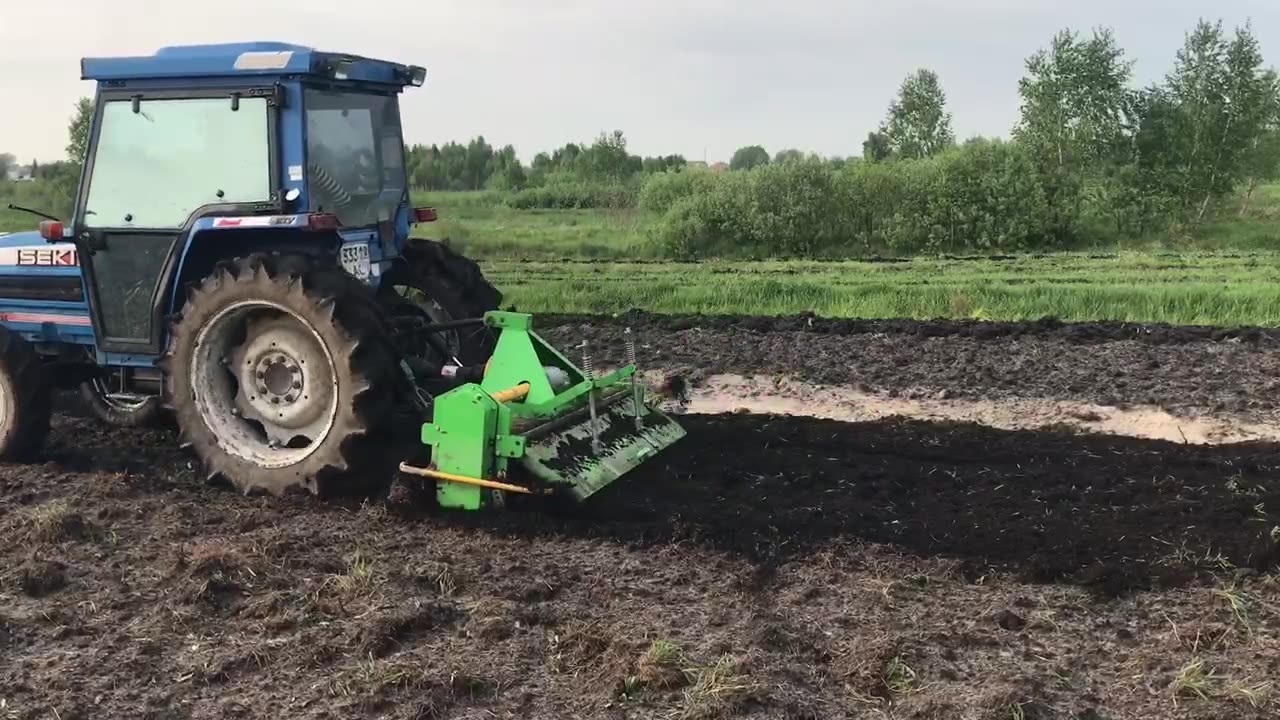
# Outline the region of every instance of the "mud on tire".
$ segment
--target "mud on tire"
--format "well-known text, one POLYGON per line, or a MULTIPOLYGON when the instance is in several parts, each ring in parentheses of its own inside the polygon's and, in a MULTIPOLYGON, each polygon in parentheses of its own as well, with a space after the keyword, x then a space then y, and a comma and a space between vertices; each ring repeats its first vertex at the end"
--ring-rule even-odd
POLYGON ((296 256, 256 255, 221 265, 196 287, 191 288, 181 315, 174 323, 170 348, 162 365, 166 375, 166 389, 179 425, 182 443, 201 459, 210 478, 221 477, 244 492, 261 491, 279 494, 298 487, 320 495, 369 493, 385 486, 392 474, 380 452, 384 420, 402 381, 376 306, 365 287, 335 267, 318 267, 296 256))
POLYGON ((51 387, 39 357, 29 342, 0 326, 0 460, 21 460, 30 458, 40 450, 49 432, 52 400, 51 387))

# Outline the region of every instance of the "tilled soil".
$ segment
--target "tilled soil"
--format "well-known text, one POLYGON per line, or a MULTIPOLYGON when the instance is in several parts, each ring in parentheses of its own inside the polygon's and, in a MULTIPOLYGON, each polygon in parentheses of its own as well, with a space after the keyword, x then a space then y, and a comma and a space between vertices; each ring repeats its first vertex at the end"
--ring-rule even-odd
POLYGON ((624 363, 623 328, 632 327, 641 366, 682 371, 693 381, 715 373, 772 374, 830 385, 847 385, 893 397, 904 396, 1000 399, 1029 397, 1088 401, 1111 406, 1150 405, 1187 415, 1230 413, 1246 418, 1280 421, 1280 331, 1124 324, 1001 323, 832 320, 812 317, 772 318, 700 316, 676 317, 635 312, 616 317, 563 316, 537 319, 548 339, 561 348, 573 348, 586 339, 598 363, 624 363))
MULTIPOLYGON (((1280 675, 1280 445, 1259 443, 1213 446, 892 418, 863 423, 748 415, 683 416, 690 437, 580 508, 516 507, 502 514, 433 513, 417 489, 400 484, 387 499, 321 502, 308 497, 248 498, 204 482, 168 432, 109 429, 65 412, 43 463, 0 468, 0 717, 35 718, 508 718, 1275 718, 1272 681, 1280 675)), ((650 367, 760 373, 821 348, 829 359, 868 368, 897 338, 940 370, 946 348, 923 352, 926 343, 1004 345, 973 357, 992 371, 1027 343, 1055 344, 1027 357, 1012 393, 1069 392, 1043 377, 1101 355, 1120 361, 1128 351, 1209 359, 1222 352, 1251 369, 1227 368, 1193 399, 1194 372, 1182 367, 1149 389, 1163 405, 1208 414, 1232 380, 1262 381, 1271 341, 1189 337, 1167 344, 1127 336, 1080 344, 1056 330, 995 337, 849 334, 725 327, 669 333, 654 319, 636 327, 650 367)), ((917 386, 931 375, 895 364, 876 381, 878 388, 948 387, 958 393, 996 392, 1000 384, 917 386)), ((602 357, 621 325, 590 331, 564 326, 546 332, 561 347, 586 334, 602 357)))

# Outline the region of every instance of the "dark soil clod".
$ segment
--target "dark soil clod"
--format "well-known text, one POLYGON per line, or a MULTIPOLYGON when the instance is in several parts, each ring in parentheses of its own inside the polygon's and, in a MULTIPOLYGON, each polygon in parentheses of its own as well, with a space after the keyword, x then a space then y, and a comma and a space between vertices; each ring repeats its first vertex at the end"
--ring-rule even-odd
POLYGON ((1003 629, 1016 632, 1024 629, 1027 625, 1027 620, 1015 612, 1006 609, 998 612, 995 617, 996 624, 1003 629))
POLYGON ((20 569, 18 575, 19 586, 24 594, 36 598, 44 597, 54 593, 65 587, 67 581, 66 577, 65 566, 57 562, 35 560, 24 564, 20 569))

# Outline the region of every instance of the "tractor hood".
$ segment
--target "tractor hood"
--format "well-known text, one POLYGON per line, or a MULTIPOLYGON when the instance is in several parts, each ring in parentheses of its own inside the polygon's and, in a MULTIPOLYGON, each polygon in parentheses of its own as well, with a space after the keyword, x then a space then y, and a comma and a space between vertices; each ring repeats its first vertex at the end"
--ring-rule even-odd
POLYGON ((6 248, 30 245, 39 245, 43 246, 48 244, 43 238, 38 231, 22 231, 24 232, 10 233, 0 232, 0 248, 6 248))

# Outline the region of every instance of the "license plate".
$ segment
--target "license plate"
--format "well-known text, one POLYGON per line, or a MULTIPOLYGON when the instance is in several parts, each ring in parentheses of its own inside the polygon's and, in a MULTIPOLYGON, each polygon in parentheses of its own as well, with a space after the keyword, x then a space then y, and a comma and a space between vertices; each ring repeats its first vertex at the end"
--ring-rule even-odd
POLYGON ((340 261, 344 270, 353 276, 363 280, 369 279, 371 272, 369 247, 367 243, 353 243, 340 247, 340 261))

